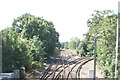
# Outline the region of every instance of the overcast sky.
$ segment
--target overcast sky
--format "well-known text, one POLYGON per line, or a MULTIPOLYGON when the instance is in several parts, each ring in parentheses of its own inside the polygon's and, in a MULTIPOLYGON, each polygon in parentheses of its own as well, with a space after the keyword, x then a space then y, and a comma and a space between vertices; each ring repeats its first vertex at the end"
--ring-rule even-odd
POLYGON ((81 39, 82 41, 83 37, 82 35, 88 31, 86 22, 90 17, 90 16, 94 11, 95 10, 106 10, 111 9, 109 10, 114 10, 115 13, 117 13, 118 9, 118 1, 120 0, 1 0, 0 3, 0 11, 1 9, 0 16, 0 30, 6 28, 6 27, 10 27, 13 21, 13 19, 18 18, 16 17, 23 15, 21 14, 29 13, 36 16, 37 17, 42 17, 47 20, 50 21, 52 21, 55 26, 57 32, 59 32, 60 36, 59 38, 61 42, 63 42, 67 41, 73 37, 77 37, 81 39))

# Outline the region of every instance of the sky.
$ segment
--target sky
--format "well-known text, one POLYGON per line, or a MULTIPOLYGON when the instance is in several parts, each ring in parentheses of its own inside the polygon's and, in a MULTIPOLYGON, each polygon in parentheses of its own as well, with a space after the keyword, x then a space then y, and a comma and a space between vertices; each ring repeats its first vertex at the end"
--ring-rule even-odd
POLYGON ((106 10, 114 10, 115 13, 117 13, 118 9, 118 1, 120 0, 1 0, 0 3, 0 30, 5 29, 3 28, 11 27, 12 25, 13 20, 22 15, 22 14, 29 13, 32 15, 34 15, 37 17, 42 17, 47 20, 50 21, 52 21, 55 27, 57 32, 59 32, 60 36, 59 38, 60 42, 65 42, 70 40, 71 38, 76 37, 80 38, 80 40, 84 39, 83 34, 85 34, 88 30, 87 23, 86 23, 88 19, 89 19, 91 14, 94 13, 94 10, 101 10, 99 11, 106 10))

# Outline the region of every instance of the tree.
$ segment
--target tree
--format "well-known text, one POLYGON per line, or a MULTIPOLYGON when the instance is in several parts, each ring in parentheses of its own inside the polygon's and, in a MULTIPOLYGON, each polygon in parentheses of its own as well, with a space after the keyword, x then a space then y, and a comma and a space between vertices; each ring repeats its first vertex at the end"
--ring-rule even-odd
POLYGON ((26 67, 31 65, 32 60, 32 56, 29 54, 25 52, 27 52, 26 43, 26 42, 21 41, 18 37, 16 33, 12 30, 14 30, 12 27, 4 30, 2 30, 3 37, 2 40, 2 59, 3 63, 2 61, 3 66, 2 64, 3 72, 13 71, 11 70, 16 69, 20 69, 20 67, 24 67, 22 66, 26 67))
POLYGON ((80 43, 80 39, 76 37, 77 38, 72 38, 69 43, 68 45, 69 49, 77 50, 78 47, 80 43))
POLYGON ((20 33, 18 34, 22 37, 20 38, 25 38, 29 39, 34 37, 32 36, 37 36, 39 41, 40 39, 43 43, 43 46, 46 53, 50 53, 44 56, 52 55, 56 47, 59 46, 59 39, 58 41, 59 35, 55 30, 53 23, 49 21, 46 21, 46 20, 39 17, 36 17, 32 15, 28 14, 25 14, 21 16, 14 20, 13 25, 13 26, 17 33, 20 33))
POLYGON ((43 19, 39 17, 36 17, 32 15, 28 14, 24 14, 13 21, 13 27, 8 28, 1 31, 0 32, 1 33, 3 34, 2 40, 3 44, 2 42, 3 60, 3 72, 7 72, 11 71, 15 69, 19 69, 24 66, 26 69, 27 70, 31 70, 32 67, 36 65, 40 67, 42 66, 46 59, 53 55, 55 48, 58 47, 59 43, 58 39, 59 35, 55 30, 53 23, 43 19))
MULTIPOLYGON (((101 66, 102 73, 103 73, 105 77, 114 77, 114 68, 115 62, 114 64, 115 60, 115 49, 114 49, 115 47, 116 35, 117 15, 113 13, 113 12, 109 10, 104 10, 106 11, 95 11, 95 12, 88 21, 87 23, 88 23, 89 30, 87 34, 86 33, 86 38, 85 38, 87 46, 87 50, 89 50, 92 55, 94 48, 93 49, 94 43, 93 45, 94 41, 93 36, 101 36, 98 38, 97 45, 97 59, 99 62, 101 66), (102 31, 103 32, 102 34, 98 32, 102 31)), ((85 54, 87 55, 90 53, 85 54)))
POLYGON ((69 49, 73 51, 78 54, 79 54, 79 51, 78 51, 80 43, 80 39, 76 37, 74 38, 70 38, 72 39, 68 42, 62 42, 61 44, 61 48, 64 49, 69 49))

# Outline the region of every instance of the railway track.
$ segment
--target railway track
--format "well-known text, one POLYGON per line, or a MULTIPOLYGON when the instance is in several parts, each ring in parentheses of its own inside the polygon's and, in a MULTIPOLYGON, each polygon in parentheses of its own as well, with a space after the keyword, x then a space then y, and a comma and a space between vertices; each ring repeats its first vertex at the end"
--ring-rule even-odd
POLYGON ((80 57, 77 55, 72 54, 70 51, 61 51, 59 54, 52 62, 45 71, 44 70, 42 77, 41 75, 39 79, 42 80, 47 80, 51 79, 52 80, 56 80, 63 79, 63 78, 67 80, 74 78, 80 78, 80 71, 83 65, 84 65, 88 62, 94 59, 92 58, 94 57, 80 57))
MULTIPOLYGON (((50 64, 49 67, 45 71, 40 79, 40 80, 44 80, 49 77, 51 78, 50 76, 52 76, 53 79, 57 69, 58 70, 60 68, 64 66, 65 61, 63 60, 66 59, 63 57, 63 54, 60 54, 63 53, 61 52, 56 59, 54 59, 52 62, 53 64, 50 64), (54 68, 55 70, 53 70, 51 73, 50 71, 52 67, 54 65, 55 67, 54 68), (61 64, 61 66, 60 67, 58 67, 58 64, 61 64), (56 60, 57 59, 57 61, 56 60), (63 59, 64 58, 64 59, 63 59), (57 67, 58 67, 58 68, 57 67), (49 72, 50 72, 50 73, 49 72)), ((68 57, 67 60, 70 59, 71 57, 68 57)), ((64 55, 66 55, 64 54, 64 55)))

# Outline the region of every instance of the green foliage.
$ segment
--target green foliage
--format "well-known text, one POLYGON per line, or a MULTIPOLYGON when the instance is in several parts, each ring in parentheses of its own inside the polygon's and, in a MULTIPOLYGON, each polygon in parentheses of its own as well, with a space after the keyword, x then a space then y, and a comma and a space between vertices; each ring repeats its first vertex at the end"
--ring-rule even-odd
POLYGON ((39 63, 40 62, 34 61, 33 61, 31 65, 31 69, 37 69, 38 67, 42 67, 44 65, 39 63))
POLYGON ((68 46, 69 49, 73 49, 74 50, 78 48, 80 42, 80 38, 79 40, 76 36, 76 38, 73 38, 69 41, 68 46))
POLYGON ((54 51, 55 47, 59 45, 59 41, 58 39, 59 35, 55 30, 54 26, 52 22, 49 22, 39 17, 36 17, 32 15, 28 14, 25 14, 21 16, 14 20, 13 25, 13 26, 15 29, 18 34, 19 32, 19 34, 21 38, 25 38, 29 39, 34 37, 32 36, 37 36, 39 41, 40 39, 43 43, 43 47, 46 49, 44 49, 47 54, 48 52, 51 56, 54 51))
POLYGON ((61 42, 60 44, 60 48, 63 49, 68 49, 68 42, 61 42))
POLYGON ((35 36, 33 36, 33 38, 29 40, 27 40, 27 49, 29 50, 26 52, 33 56, 33 60, 36 61, 43 62, 44 60, 44 54, 45 56, 44 48, 42 48, 43 44, 43 42, 37 39, 39 38, 35 36))
POLYGON ((79 51, 78 51, 80 47, 80 43, 81 43, 79 38, 75 37, 76 38, 72 38, 69 42, 62 42, 61 44, 61 48, 64 49, 70 49, 76 53, 80 54, 79 53, 79 51))
MULTIPOLYGON (((115 52, 116 34, 117 18, 117 17, 119 18, 120 16, 117 16, 117 15, 113 13, 113 11, 108 10, 102 11, 98 11, 96 10, 91 16, 91 17, 87 22, 89 29, 87 33, 85 35, 84 33, 85 39, 82 41, 81 41, 77 39, 74 39, 76 38, 70 40, 70 42, 62 43, 62 48, 65 48, 65 45, 67 45, 67 49, 68 48, 72 50, 76 50, 78 54, 80 54, 82 56, 93 56, 94 54, 94 37, 97 36, 98 36, 97 43, 97 59, 100 64, 102 72, 102 75, 103 73, 104 77, 113 78, 115 75, 115 58, 116 54, 115 52)), ((120 55, 118 55, 118 72, 117 70, 118 74, 117 77, 120 77, 119 75, 120 73, 120 64, 119 66, 120 62, 120 55)), ((120 41, 119 39, 119 43, 120 45, 120 41)), ((120 54, 120 50, 119 48, 119 52, 120 54)), ((120 30, 119 33, 120 35, 120 30)), ((120 23, 120 20, 119 21, 120 23)))
MULTIPOLYGON (((98 37, 97 46, 97 59, 99 62, 101 66, 102 73, 103 73, 105 77, 109 77, 113 78, 114 76, 114 66, 115 62, 114 64, 115 60, 115 49, 116 33, 117 17, 117 15, 113 13, 113 12, 109 10, 104 10, 106 11, 95 11, 95 12, 88 21, 88 25, 89 29, 88 33, 86 35, 86 39, 85 37, 86 43, 85 41, 87 49, 88 50, 92 53, 89 53, 92 54, 93 54, 94 48, 93 49, 94 45, 94 40, 93 36, 100 36, 98 37), (99 33, 102 31, 104 33, 99 33)), ((86 55, 90 55, 89 54, 88 52, 86 55)))
POLYGON ((2 62, 3 66, 2 64, 3 70, 3 72, 12 71, 14 69, 18 69, 23 66, 25 66, 25 67, 30 65, 32 60, 32 56, 30 54, 26 53, 27 49, 26 46, 26 42, 22 42, 18 37, 17 35, 13 30, 13 28, 9 28, 7 29, 6 29, 2 31, 3 35, 2 42, 2 57, 3 61, 2 59, 3 63, 2 62))
POLYGON ((68 49, 68 42, 65 42, 64 44, 64 48, 67 49, 68 49))
POLYGON ((2 30, 1 33, 3 34, 2 41, 3 60, 3 72, 7 72, 11 71, 15 69, 19 69, 24 66, 27 69, 25 70, 29 70, 34 67, 34 68, 39 67, 41 67, 45 61, 45 59, 46 59, 53 55, 54 52, 57 46, 58 48, 59 44, 59 43, 58 39, 59 35, 55 30, 54 26, 52 22, 49 22, 39 17, 35 17, 35 16, 28 14, 24 14, 13 21, 13 27, 2 30), (33 63, 34 61, 34 65, 33 63))

